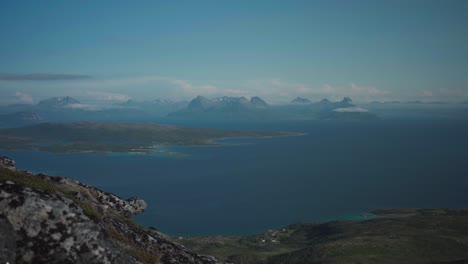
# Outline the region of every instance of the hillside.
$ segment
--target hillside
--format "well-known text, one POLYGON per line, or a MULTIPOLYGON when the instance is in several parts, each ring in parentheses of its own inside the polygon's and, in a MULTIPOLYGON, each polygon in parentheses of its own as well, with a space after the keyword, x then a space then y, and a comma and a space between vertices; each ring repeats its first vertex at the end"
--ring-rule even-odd
POLYGON ((115 195, 66 177, 53 177, 42 174, 34 174, 16 169, 14 161, 5 157, 0 157, 0 263, 81 263, 85 264, 102 263, 144 263, 148 264, 163 263, 193 263, 202 264, 219 263, 212 257, 199 255, 184 248, 153 228, 146 228, 132 221, 130 217, 144 211, 146 207, 146 202, 134 196, 125 200, 115 195))
POLYGON ((183 238, 177 241, 200 253, 213 255, 219 259, 239 264, 244 264, 333 263, 468 263, 468 210, 442 209, 389 209, 374 211, 379 217, 362 221, 340 221, 321 223, 299 223, 275 230, 271 230, 263 234, 248 236, 227 236, 183 238))

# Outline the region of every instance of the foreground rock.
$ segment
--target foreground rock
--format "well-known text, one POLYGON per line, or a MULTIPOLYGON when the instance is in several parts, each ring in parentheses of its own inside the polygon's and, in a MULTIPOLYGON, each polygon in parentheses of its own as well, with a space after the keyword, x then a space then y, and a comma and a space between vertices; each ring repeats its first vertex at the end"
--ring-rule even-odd
POLYGON ((16 169, 12 160, 4 157, 0 159, 0 263, 148 263, 219 263, 212 257, 199 255, 172 241, 158 231, 140 226, 127 218, 145 210, 147 204, 142 200, 135 197, 126 200, 122 199, 115 195, 64 177, 52 177, 42 174, 34 174, 16 169))

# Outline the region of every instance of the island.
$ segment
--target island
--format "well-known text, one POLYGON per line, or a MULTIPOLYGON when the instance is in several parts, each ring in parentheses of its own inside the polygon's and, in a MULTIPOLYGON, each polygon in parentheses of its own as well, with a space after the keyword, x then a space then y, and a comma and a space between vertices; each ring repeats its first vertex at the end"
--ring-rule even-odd
POLYGON ((168 146, 185 146, 220 145, 215 141, 227 138, 254 138, 302 135, 299 133, 260 131, 223 130, 206 128, 196 128, 150 123, 128 123, 106 122, 75 122, 71 123, 57 122, 55 123, 43 123, 35 125, 13 128, 0 129, 0 149, 17 150, 35 150, 59 153, 84 152, 118 152, 149 153, 158 152, 161 147, 168 146))

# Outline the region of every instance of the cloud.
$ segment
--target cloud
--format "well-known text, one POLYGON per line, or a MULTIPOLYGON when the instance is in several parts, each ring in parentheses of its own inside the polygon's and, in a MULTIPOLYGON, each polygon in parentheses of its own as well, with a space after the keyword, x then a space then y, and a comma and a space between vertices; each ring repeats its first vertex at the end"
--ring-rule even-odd
MULTIPOLYGON (((332 100, 338 100, 348 95, 359 102, 380 97, 390 94, 390 92, 370 86, 362 86, 352 83, 346 86, 337 86, 326 84, 319 87, 301 83, 290 82, 277 78, 240 81, 235 84, 211 81, 207 82, 196 82, 184 79, 155 75, 147 75, 145 76, 115 77, 103 77, 83 78, 79 82, 72 78, 54 82, 28 82, 28 84, 18 82, 0 83, 0 86, 10 89, 27 89, 32 94, 38 95, 40 90, 42 98, 45 90, 52 96, 70 95, 75 96, 82 96, 84 100, 97 101, 125 101, 129 99, 144 100, 159 98, 161 99, 188 100, 200 95, 209 97, 228 96, 244 96, 248 97, 259 96, 272 103, 286 103, 298 96, 305 97, 315 101, 324 98, 328 98, 332 100)), ((22 79, 33 79, 30 75, 22 75, 22 79)), ((41 79, 46 79, 45 77, 50 75, 44 75, 41 79)), ((11 75, 7 79, 12 80, 11 75)))
POLYGON ((333 110, 333 111, 338 112, 362 112, 360 113, 364 112, 368 112, 368 110, 363 108, 355 107, 351 107, 347 108, 338 108, 333 110))
POLYGON ((334 86, 330 85, 314 86, 299 83, 287 82, 277 78, 253 80, 242 82, 235 87, 221 84, 205 83, 196 83, 188 80, 154 75, 147 76, 98 78, 68 83, 64 86, 71 88, 84 88, 88 89, 99 90, 99 92, 89 92, 86 96, 93 96, 101 100, 114 101, 123 101, 128 100, 130 96, 138 100, 144 100, 150 98, 191 99, 197 95, 201 95, 209 97, 226 96, 260 96, 270 102, 277 103, 289 102, 293 98, 299 96, 317 100, 324 98, 335 100, 348 96, 358 100, 369 100, 382 97, 391 94, 388 91, 371 86, 362 86, 352 83, 347 86, 334 86))
POLYGON ((137 76, 112 76, 108 77, 100 76, 71 75, 55 74, 28 74, 24 75, 0 74, 0 101, 5 103, 19 101, 28 103, 32 102, 32 96, 36 99, 57 96, 73 96, 89 102, 101 101, 101 103, 108 103, 124 101, 131 99, 140 100, 162 99, 181 100, 189 100, 199 95, 210 97, 227 96, 246 97, 259 96, 273 104, 287 103, 297 96, 308 98, 313 101, 318 101, 325 98, 335 101, 345 97, 350 97, 357 102, 405 100, 426 100, 459 101, 468 99, 468 90, 463 88, 419 89, 412 89, 404 90, 396 88, 392 91, 371 85, 364 85, 353 82, 341 85, 331 84, 314 85, 305 83, 288 81, 278 78, 243 80, 232 82, 210 81, 195 81, 179 78, 155 75, 137 76), (31 80, 30 82, 14 81, 4 81, 7 80, 31 80), (24 93, 12 96, 17 91, 24 93), (42 80, 57 80, 52 82, 46 82, 42 80))
POLYGON ((282 101, 288 101, 292 98, 299 96, 314 99, 328 98, 333 100, 337 100, 344 97, 353 97, 351 98, 364 101, 371 100, 378 98, 382 98, 391 94, 391 92, 371 86, 362 86, 351 83, 347 86, 334 86, 327 84, 320 86, 314 86, 305 84, 288 82, 283 81, 280 79, 268 79, 266 80, 260 80, 250 81, 249 84, 250 90, 254 91, 257 95, 264 96, 272 96, 271 100, 282 101), (276 95, 276 99, 272 97, 276 95))
POLYGON ((77 103, 79 104, 69 104, 65 106, 65 108, 76 109, 85 110, 94 111, 103 109, 103 107, 101 106, 85 104, 77 103))
POLYGON ((249 92, 241 89, 227 88, 223 88, 213 85, 206 84, 202 85, 196 85, 188 81, 184 80, 172 79, 167 79, 170 83, 176 86, 178 92, 187 96, 192 97, 199 95, 212 96, 242 96, 249 92))
POLYGON ((93 99, 103 101, 113 101, 122 102, 127 101, 132 98, 131 97, 125 94, 116 93, 108 92, 92 91, 88 91, 87 90, 86 95, 93 97, 93 99))
POLYGON ((132 93, 132 97, 139 99, 157 98, 186 99, 190 99, 198 95, 213 96, 211 97, 224 95, 237 96, 245 95, 248 91, 240 89, 220 87, 212 84, 196 84, 190 81, 182 79, 160 76, 141 76, 139 77, 107 78, 84 81, 77 83, 70 83, 66 87, 86 88, 91 89, 98 89, 102 91, 98 92, 88 92, 87 96, 96 96, 104 100, 128 100, 130 97, 123 97, 128 93, 132 93))
POLYGON ((67 80, 71 80, 88 79, 92 76, 84 75, 61 74, 48 74, 44 73, 24 74, 4 74, 0 73, 0 80, 7 81, 46 81, 67 80))
POLYGON ((15 99, 16 103, 25 103, 32 104, 33 102, 33 97, 31 95, 20 92, 16 92, 14 95, 16 100, 15 99))
POLYGON ((433 97, 434 93, 431 91, 426 90, 422 92, 423 97, 433 97))
POLYGON ((438 90, 440 97, 446 97, 463 98, 468 98, 468 91, 460 89, 452 89, 442 88, 438 90))
POLYGON ((457 89, 439 88, 441 89, 430 90, 426 90, 420 91, 422 95, 415 99, 423 98, 421 99, 425 99, 424 98, 431 100, 453 101, 457 101, 464 100, 468 99, 468 91, 461 89, 457 89))
POLYGON ((359 86, 351 82, 349 91, 351 95, 358 95, 377 96, 381 96, 390 94, 390 92, 385 90, 379 89, 375 88, 377 87, 365 86, 359 86))

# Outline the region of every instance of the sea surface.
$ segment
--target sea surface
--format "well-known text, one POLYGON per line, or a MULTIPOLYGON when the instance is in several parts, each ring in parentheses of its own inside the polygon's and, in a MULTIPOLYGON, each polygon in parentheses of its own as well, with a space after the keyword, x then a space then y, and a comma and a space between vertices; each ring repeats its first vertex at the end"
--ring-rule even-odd
MULTIPOLYGON (((218 128, 254 129, 305 132, 305 136, 252 139, 230 139, 221 141, 225 146, 209 147, 169 147, 168 150, 186 154, 177 155, 93 154, 55 154, 31 151, 0 151, 0 155, 7 155, 16 160, 19 168, 31 171, 71 177, 124 197, 139 196, 146 200, 149 206, 147 211, 134 218, 142 224, 155 227, 165 233, 176 236, 244 234, 260 232, 301 221, 323 221, 337 219, 354 219, 363 213, 379 208, 400 207, 468 207, 468 122, 456 121, 393 121, 368 122, 322 122, 314 121, 254 124, 215 124, 218 128)), ((208 123, 198 126, 213 126, 208 123)))

